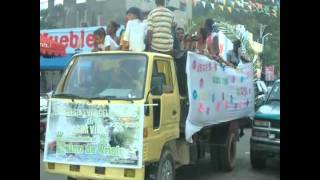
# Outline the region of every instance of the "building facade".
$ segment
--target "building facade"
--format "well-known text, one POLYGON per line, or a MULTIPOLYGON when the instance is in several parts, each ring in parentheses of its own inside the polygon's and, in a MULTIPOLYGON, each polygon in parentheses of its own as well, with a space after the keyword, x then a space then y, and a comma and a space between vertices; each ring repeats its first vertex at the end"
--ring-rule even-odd
MULTIPOLYGON (((110 20, 114 20, 120 24, 124 24, 124 20, 126 15, 126 11, 131 7, 139 7, 143 11, 149 11, 156 7, 155 0, 87 0, 78 4, 76 0, 63 0, 64 13, 63 17, 56 23, 59 24, 59 28, 67 28, 89 26, 94 26, 107 25, 110 20)), ((173 10, 175 16, 175 20, 179 26, 184 27, 192 17, 192 0, 167 0, 166 6, 173 10)), ((48 7, 49 13, 53 13, 54 5, 54 0, 48 0, 48 7)))

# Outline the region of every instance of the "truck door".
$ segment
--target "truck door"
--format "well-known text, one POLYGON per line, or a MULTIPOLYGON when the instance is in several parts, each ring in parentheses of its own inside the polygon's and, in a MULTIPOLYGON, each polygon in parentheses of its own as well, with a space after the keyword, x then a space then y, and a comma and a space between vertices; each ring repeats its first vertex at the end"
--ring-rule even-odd
MULTIPOLYGON (((153 135, 154 141, 152 142, 164 143, 170 139, 177 138, 179 135, 179 126, 180 110, 179 93, 177 88, 174 88, 174 84, 176 84, 176 79, 173 79, 173 75, 172 70, 170 59, 159 58, 155 58, 153 65, 153 75, 162 76, 164 80, 163 83, 163 92, 161 96, 151 94, 152 102, 154 104, 159 104, 152 107, 153 121, 153 135)), ((157 144, 158 147, 162 144, 157 144)))

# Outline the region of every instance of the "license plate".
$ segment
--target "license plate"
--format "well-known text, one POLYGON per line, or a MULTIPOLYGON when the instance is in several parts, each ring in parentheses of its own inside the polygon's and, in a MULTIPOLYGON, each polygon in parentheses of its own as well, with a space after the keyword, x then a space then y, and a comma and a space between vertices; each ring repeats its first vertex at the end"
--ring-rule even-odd
POLYGON ((269 134, 269 138, 271 139, 275 139, 276 135, 274 134, 269 134))

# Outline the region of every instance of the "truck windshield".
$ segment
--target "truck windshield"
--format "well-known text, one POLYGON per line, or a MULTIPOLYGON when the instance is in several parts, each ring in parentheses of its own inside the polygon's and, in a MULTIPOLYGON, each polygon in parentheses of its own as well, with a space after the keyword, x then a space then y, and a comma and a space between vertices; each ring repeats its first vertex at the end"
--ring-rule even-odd
POLYGON ((65 79, 61 84, 61 88, 57 88, 55 95, 66 95, 70 96, 94 99, 140 99, 143 97, 146 72, 147 57, 143 55, 133 54, 109 55, 111 54, 96 54, 94 55, 84 55, 76 57, 65 79))
POLYGON ((278 82, 273 85, 275 86, 273 86, 268 98, 267 102, 278 101, 280 102, 280 82, 278 82))

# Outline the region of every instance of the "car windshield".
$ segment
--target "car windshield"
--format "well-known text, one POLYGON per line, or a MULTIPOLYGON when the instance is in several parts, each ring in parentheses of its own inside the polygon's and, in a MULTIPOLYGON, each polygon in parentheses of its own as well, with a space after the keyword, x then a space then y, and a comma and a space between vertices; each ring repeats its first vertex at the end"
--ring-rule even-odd
POLYGON ((76 57, 64 81, 60 83, 54 95, 68 95, 69 97, 78 98, 103 99, 140 99, 143 97, 145 80, 147 57, 143 55, 133 54, 109 55, 111 54, 97 54, 93 55, 84 55, 76 57))
POLYGON ((275 101, 279 101, 280 103, 280 82, 276 82, 272 88, 272 89, 269 95, 267 102, 275 101))

